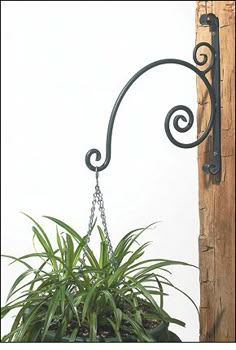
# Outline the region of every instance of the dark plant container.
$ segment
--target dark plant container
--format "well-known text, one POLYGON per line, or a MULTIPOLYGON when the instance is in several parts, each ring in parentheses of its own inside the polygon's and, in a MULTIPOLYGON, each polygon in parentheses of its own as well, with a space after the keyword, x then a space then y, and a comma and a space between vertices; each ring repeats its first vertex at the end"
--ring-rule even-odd
MULTIPOLYGON (((151 330, 150 329, 151 336, 152 335, 156 342, 181 342, 177 335, 176 335, 172 332, 168 330, 168 324, 161 322, 161 324, 155 328, 151 330)), ((57 337, 55 332, 49 330, 45 338, 44 342, 69 342, 69 336, 65 336, 60 338, 57 337)), ((115 337, 111 337, 113 338, 101 338, 96 341, 97 342, 105 342, 109 343, 118 342, 120 341, 115 337)), ((128 336, 127 338, 123 339, 123 342, 137 342, 137 340, 135 336, 128 336)), ((77 337, 74 342, 92 342, 86 337, 77 337)))

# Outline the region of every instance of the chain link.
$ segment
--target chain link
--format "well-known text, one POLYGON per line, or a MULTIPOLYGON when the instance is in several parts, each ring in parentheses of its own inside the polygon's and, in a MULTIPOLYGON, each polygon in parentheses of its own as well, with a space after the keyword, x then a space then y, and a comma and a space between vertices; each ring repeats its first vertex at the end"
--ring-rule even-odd
POLYGON ((106 219, 104 204, 103 195, 100 189, 99 183, 98 178, 99 180, 99 174, 97 168, 96 169, 96 181, 95 192, 93 195, 92 205, 90 214, 88 227, 87 236, 85 244, 83 248, 83 253, 81 261, 81 265, 79 271, 80 271, 84 268, 86 255, 92 232, 95 213, 96 205, 97 202, 98 204, 98 209, 99 209, 105 236, 108 248, 108 254, 110 259, 111 265, 113 272, 115 271, 116 264, 115 262, 114 253, 111 241, 109 236, 106 219))

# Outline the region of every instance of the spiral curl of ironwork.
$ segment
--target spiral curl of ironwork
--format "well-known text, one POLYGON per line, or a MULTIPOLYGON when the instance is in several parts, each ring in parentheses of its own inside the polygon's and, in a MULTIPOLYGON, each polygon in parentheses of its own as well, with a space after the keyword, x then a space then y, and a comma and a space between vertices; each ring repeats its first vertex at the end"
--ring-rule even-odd
POLYGON ((101 161, 101 152, 97 149, 94 148, 88 151, 85 158, 86 164, 90 170, 95 171, 103 171, 108 165, 111 158, 111 150, 112 134, 115 118, 121 102, 129 89, 136 80, 147 71, 155 67, 165 64, 177 64, 185 67, 196 73, 205 85, 208 92, 211 104, 211 110, 208 125, 203 133, 196 141, 189 143, 182 143, 176 140, 172 134, 170 128, 172 117, 176 112, 183 111, 187 114, 187 118, 185 115, 181 114, 176 115, 173 119, 173 126, 176 131, 182 133, 188 132, 192 128, 194 121, 194 117, 192 111, 187 106, 179 105, 172 108, 168 113, 165 120, 165 130, 168 138, 173 144, 181 148, 191 148, 197 146, 205 140, 209 133, 214 122, 215 110, 215 96, 211 85, 205 74, 211 70, 215 62, 215 53, 213 48, 208 42, 202 42, 195 46, 193 53, 193 61, 199 66, 203 66, 209 61, 209 65, 205 70, 201 70, 194 65, 182 60, 176 59, 165 59, 152 62, 141 69, 129 80, 120 93, 115 103, 111 113, 107 131, 106 148, 106 158, 103 164, 99 166, 91 164, 91 159, 95 154, 95 162, 101 161), (211 57, 210 61, 206 54, 200 54, 202 61, 197 58, 199 48, 203 46, 207 46, 211 53, 211 57), (178 123, 182 121, 188 124, 182 126, 178 123))
POLYGON ((210 61, 209 65, 208 66, 205 70, 201 71, 205 74, 208 73, 212 68, 215 63, 215 51, 213 47, 207 42, 199 42, 195 47, 193 51, 193 59, 195 63, 199 66, 203 66, 204 65, 209 61, 210 61), (205 47, 209 48, 210 52, 211 52, 211 56, 210 60, 209 60, 209 56, 206 54, 200 54, 199 57, 200 55, 202 59, 200 61, 198 58, 198 51, 201 47, 205 47))

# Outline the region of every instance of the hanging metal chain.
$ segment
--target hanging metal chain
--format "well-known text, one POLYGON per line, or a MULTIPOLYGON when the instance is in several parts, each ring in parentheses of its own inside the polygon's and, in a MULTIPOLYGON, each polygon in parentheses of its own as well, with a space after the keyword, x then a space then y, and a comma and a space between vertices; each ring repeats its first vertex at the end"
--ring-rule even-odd
POLYGON ((96 197, 94 192, 93 196, 94 200, 93 198, 92 204, 91 211, 90 215, 88 228, 86 241, 84 246, 83 249, 83 253, 81 261, 81 265, 79 271, 81 272, 85 264, 86 252, 87 252, 88 244, 89 244, 92 231, 93 225, 94 217, 96 202, 96 197))
POLYGON ((113 272, 115 271, 116 264, 115 262, 114 253, 111 241, 109 236, 106 219, 104 204, 103 196, 101 191, 100 188, 98 178, 99 180, 99 174, 97 168, 96 169, 96 180, 95 193, 93 194, 93 198, 90 216, 89 218, 89 222, 87 234, 86 242, 83 248, 83 253, 81 261, 80 271, 81 271, 85 264, 86 253, 88 248, 88 244, 89 244, 92 232, 95 213, 96 203, 98 203, 98 209, 99 209, 103 227, 106 240, 108 248, 108 253, 110 260, 113 272))

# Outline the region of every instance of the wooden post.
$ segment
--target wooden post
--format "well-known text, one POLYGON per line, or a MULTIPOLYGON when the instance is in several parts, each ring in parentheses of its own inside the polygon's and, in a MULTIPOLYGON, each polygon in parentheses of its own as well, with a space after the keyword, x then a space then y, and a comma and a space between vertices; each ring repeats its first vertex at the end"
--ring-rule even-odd
MULTIPOLYGON (((220 26, 221 83, 221 117, 222 123, 221 127, 222 149, 222 172, 220 180, 206 174, 202 170, 202 165, 210 159, 211 137, 199 147, 198 153, 199 175, 199 201, 200 223, 199 250, 200 280, 200 341, 222 341, 226 342, 235 341, 235 213, 234 199, 235 193, 234 170, 235 118, 234 109, 235 98, 234 75, 235 71, 234 60, 235 56, 234 43, 235 1, 207 1, 207 13, 213 13, 219 18, 220 26)), ((197 78, 198 110, 197 116, 198 124, 198 136, 202 133, 206 126, 209 116, 209 98, 203 84, 197 78)), ((209 28, 201 26, 199 22, 200 15, 205 13, 205 1, 197 1, 196 18, 196 42, 205 41, 210 42, 209 28)), ((202 52, 210 55, 207 48, 203 48, 202 52)))

